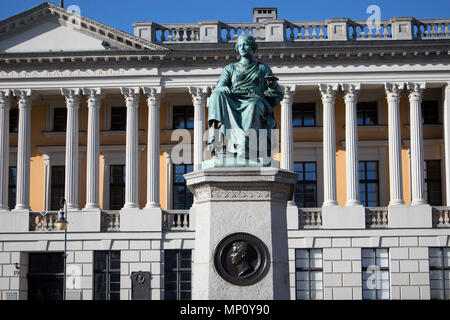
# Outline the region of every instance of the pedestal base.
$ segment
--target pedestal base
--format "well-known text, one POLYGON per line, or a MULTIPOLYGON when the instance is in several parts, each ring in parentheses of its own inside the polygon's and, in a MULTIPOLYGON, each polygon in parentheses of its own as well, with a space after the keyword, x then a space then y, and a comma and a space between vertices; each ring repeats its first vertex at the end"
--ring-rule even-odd
POLYGON ((365 209, 361 204, 356 206, 347 206, 343 207, 337 206, 326 206, 322 207, 322 229, 365 229, 366 225, 365 218, 365 209))
POLYGON ((67 215, 67 222, 68 220, 67 229, 68 232, 101 232, 101 213, 100 209, 85 209, 83 210, 68 210, 67 215))
POLYGON ((388 228, 432 228, 432 207, 429 205, 416 205, 412 206, 402 205, 390 205, 388 208, 388 228))
POLYGON ((185 175, 188 187, 193 191, 195 199, 196 227, 195 248, 193 266, 192 299, 290 299, 287 234, 286 204, 291 198, 298 174, 274 168, 265 168, 231 167, 229 168, 214 168, 193 172, 185 175), (263 263, 267 263, 267 269, 259 270, 263 263), (246 249, 236 249, 243 242, 246 249), (227 275, 223 275, 223 270, 228 271, 227 275), (217 263, 223 263, 221 267, 217 267, 217 263), (228 245, 223 243, 231 239, 228 245), (266 249, 267 257, 263 256, 266 249), (255 276, 255 280, 249 278, 255 276))
POLYGON ((14 211, 4 211, 0 212, 0 232, 29 232, 29 210, 16 210, 14 211))
POLYGON ((160 207, 156 207, 152 208, 148 207, 150 208, 138 209, 139 208, 122 209, 120 213, 120 231, 162 231, 162 211, 160 207))

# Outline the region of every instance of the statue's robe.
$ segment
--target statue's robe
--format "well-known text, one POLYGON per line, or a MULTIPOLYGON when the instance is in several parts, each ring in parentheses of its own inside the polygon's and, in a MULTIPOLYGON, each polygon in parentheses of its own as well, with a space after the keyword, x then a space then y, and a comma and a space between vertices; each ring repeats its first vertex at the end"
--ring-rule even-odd
POLYGON ((249 140, 252 144, 251 135, 246 134, 251 129, 255 129, 257 138, 259 140, 260 129, 267 129, 267 146, 268 150, 264 150, 265 154, 270 156, 270 149, 271 129, 276 129, 276 120, 273 108, 278 105, 283 97, 283 92, 276 81, 277 79, 267 65, 259 62, 255 62, 247 66, 238 62, 230 64, 224 68, 217 83, 217 87, 225 86, 230 88, 230 94, 215 90, 208 99, 208 120, 210 127, 213 121, 217 121, 221 123, 220 131, 227 139, 227 152, 237 153, 240 156, 249 157, 249 140))

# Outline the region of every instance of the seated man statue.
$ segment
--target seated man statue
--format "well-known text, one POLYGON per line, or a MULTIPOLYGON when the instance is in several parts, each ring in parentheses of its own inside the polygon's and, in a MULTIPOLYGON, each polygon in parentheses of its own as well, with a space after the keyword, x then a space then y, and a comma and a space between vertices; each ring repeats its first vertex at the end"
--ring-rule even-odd
POLYGON ((236 50, 240 56, 240 61, 226 66, 222 72, 215 88, 208 100, 208 122, 210 129, 208 144, 208 149, 214 156, 223 152, 235 154, 233 156, 249 159, 249 148, 255 148, 255 142, 259 145, 260 135, 265 134, 267 138, 266 150, 258 150, 258 157, 263 151, 266 156, 271 156, 270 150, 271 130, 276 128, 276 122, 273 108, 278 105, 283 98, 283 92, 270 68, 265 64, 254 60, 254 53, 257 47, 255 39, 249 35, 240 35, 237 41, 236 50), (213 132, 218 130, 227 140, 226 146, 219 144, 217 136, 213 132), (252 135, 257 139, 251 140, 252 135))

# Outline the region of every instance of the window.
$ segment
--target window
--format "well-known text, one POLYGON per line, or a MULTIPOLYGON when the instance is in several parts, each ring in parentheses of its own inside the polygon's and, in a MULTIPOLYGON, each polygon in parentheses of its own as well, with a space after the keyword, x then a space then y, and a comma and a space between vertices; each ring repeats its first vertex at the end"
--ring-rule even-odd
POLYGON ((120 300, 120 251, 94 251, 94 300, 120 300))
POLYGON ((316 125, 315 112, 315 104, 316 103, 313 102, 309 103, 294 103, 292 107, 293 117, 293 127, 301 127, 314 126, 316 125))
POLYGON ((429 255, 430 277, 430 295, 431 299, 443 299, 450 300, 450 248, 429 248, 429 255))
POLYGON ((191 250, 166 250, 164 253, 164 300, 191 300, 191 250))
POLYGON ((13 133, 17 133, 18 131, 18 124, 19 110, 16 108, 12 109, 10 109, 9 117, 10 115, 9 122, 9 132, 13 133))
POLYGON ((360 200, 363 206, 368 207, 375 207, 379 205, 379 188, 378 165, 378 161, 359 161, 359 177, 360 181, 359 185, 360 195, 360 200))
POLYGON ((430 205, 435 206, 442 206, 441 171, 441 165, 440 160, 426 160, 425 163, 425 173, 424 171, 425 181, 424 185, 425 189, 425 198, 430 205))
POLYGON ((53 113, 53 131, 62 132, 66 131, 67 115, 67 108, 54 108, 53 113))
POLYGON ((10 209, 14 209, 16 202, 16 191, 17 175, 17 171, 16 167, 9 167, 9 171, 8 188, 8 205, 10 209))
POLYGON ((173 187, 174 193, 173 202, 174 200, 173 209, 188 209, 192 206, 193 200, 193 196, 190 190, 186 187, 186 182, 183 176, 185 174, 193 171, 193 164, 182 164, 180 165, 175 165, 175 177, 173 187))
POLYGON ((438 102, 437 100, 426 100, 422 101, 422 108, 423 124, 437 124, 439 123, 438 102))
POLYGON ((357 124, 360 126, 365 126, 376 125, 378 124, 377 111, 377 102, 358 102, 357 105, 357 124))
POLYGON ((64 258, 62 253, 29 253, 29 266, 27 278, 28 278, 28 300, 62 300, 63 296, 63 292, 64 258))
POLYGON ((60 202, 61 198, 64 198, 65 182, 65 166, 51 166, 51 189, 50 196, 51 194, 50 205, 50 210, 60 210, 60 202))
POLYGON ((388 249, 385 248, 381 249, 374 249, 370 248, 368 249, 362 249, 362 290, 362 298, 368 300, 382 300, 389 299, 389 293, 390 289, 389 280, 389 256, 388 249))
POLYGON ((323 274, 322 253, 322 249, 296 249, 295 254, 296 278, 296 299, 309 300, 316 300, 323 299, 323 274))
POLYGON ((173 106, 173 124, 172 122, 173 129, 193 129, 194 127, 194 109, 192 105, 184 105, 182 106, 173 106))
POLYGON ((317 207, 317 181, 316 166, 316 162, 294 162, 294 170, 298 175, 298 176, 295 194, 295 201, 297 206, 301 208, 313 207, 317 207))
POLYGON ((110 130, 115 131, 125 131, 126 129, 126 117, 127 113, 126 111, 126 107, 112 107, 111 110, 111 121, 110 130))
POLYGON ((110 168, 110 210, 120 210, 123 206, 125 202, 125 165, 111 165, 110 168))

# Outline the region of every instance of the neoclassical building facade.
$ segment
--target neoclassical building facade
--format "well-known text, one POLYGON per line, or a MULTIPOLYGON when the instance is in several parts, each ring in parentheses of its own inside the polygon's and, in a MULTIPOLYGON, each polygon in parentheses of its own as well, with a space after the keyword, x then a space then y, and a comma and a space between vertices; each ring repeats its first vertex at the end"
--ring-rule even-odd
POLYGON ((284 98, 275 110, 279 137, 274 152, 279 168, 299 173, 295 193, 287 208, 290 288, 291 299, 450 299, 450 187, 450 19, 419 20, 407 17, 382 20, 373 28, 365 22, 346 19, 294 22, 278 19, 276 8, 254 8, 252 23, 228 23, 212 20, 189 24, 133 23, 134 36, 48 3, 43 4, 0 22, 0 299, 62 299, 63 293, 64 244, 67 250, 66 298, 76 300, 191 299, 191 263, 195 246, 195 202, 182 174, 202 169, 202 161, 211 157, 206 148, 207 100, 224 66, 238 60, 234 42, 241 33, 252 34, 258 42, 257 59, 269 65, 284 89, 284 98), (62 197, 66 202, 68 226, 67 234, 55 228, 62 197), (146 296, 138 296, 135 279, 139 271, 150 275, 146 296))

